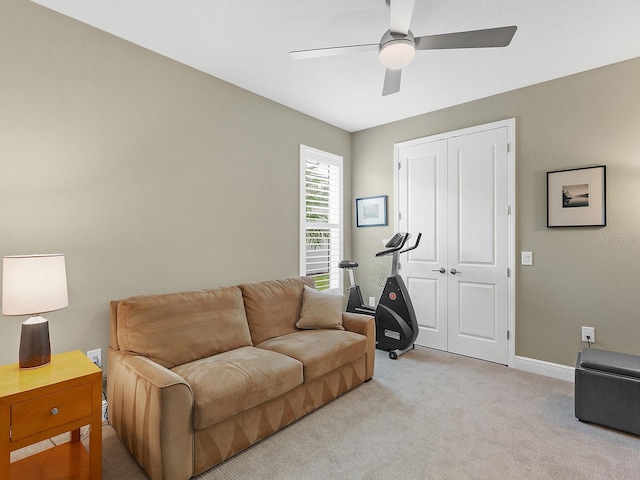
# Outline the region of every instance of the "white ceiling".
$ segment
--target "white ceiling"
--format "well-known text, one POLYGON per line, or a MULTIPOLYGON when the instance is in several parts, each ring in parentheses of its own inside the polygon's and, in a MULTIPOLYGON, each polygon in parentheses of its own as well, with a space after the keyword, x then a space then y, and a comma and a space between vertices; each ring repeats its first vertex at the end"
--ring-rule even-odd
POLYGON ((385 97, 381 96, 384 71, 375 52, 293 61, 288 51, 355 44, 376 43, 389 27, 389 12, 384 0, 90 0, 34 0, 35 2, 272 100, 352 132, 640 56, 640 0, 417 0, 410 30, 417 36, 511 25, 519 27, 510 46, 505 48, 432 51, 418 51, 413 61, 403 72, 401 92, 385 97))

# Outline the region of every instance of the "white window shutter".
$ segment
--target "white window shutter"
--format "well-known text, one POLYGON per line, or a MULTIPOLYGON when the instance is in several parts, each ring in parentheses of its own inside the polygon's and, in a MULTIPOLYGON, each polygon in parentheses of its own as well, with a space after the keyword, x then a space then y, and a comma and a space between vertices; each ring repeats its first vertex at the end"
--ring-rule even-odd
POLYGON ((301 252, 301 273, 314 278, 318 289, 323 290, 341 290, 341 277, 338 265, 343 251, 342 240, 342 158, 301 145, 301 252))

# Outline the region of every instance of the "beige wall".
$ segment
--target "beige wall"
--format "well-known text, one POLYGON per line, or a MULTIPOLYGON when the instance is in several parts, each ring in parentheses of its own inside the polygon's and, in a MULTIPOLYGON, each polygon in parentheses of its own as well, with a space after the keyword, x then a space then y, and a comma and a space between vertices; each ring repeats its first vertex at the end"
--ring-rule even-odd
MULTIPOLYGON (((534 267, 516 267, 516 355, 572 366, 577 353, 582 347, 580 326, 595 326, 597 347, 640 354, 640 193, 640 58, 629 61, 356 133, 353 137, 353 196, 389 195, 393 213, 393 143, 509 118, 516 117, 516 215, 517 257, 522 250, 534 252, 534 267), (607 227, 547 229, 546 224, 546 171, 595 164, 607 164, 607 227)), ((364 296, 379 295, 378 278, 388 274, 389 258, 374 259, 373 254, 380 249, 380 238, 389 238, 394 228, 388 227, 353 229, 353 250, 361 266, 358 272, 364 296)))
MULTIPOLYGON (((134 294, 199 288, 298 274, 298 145, 302 143, 345 156, 347 225, 355 197, 388 194, 393 212, 393 143, 512 117, 517 120, 517 249, 534 251, 534 267, 516 267, 517 283, 516 354, 571 366, 580 347, 580 325, 594 326, 600 348, 639 353, 640 221, 640 161, 640 60, 634 60, 360 132, 352 135, 23 0, 0 0, 0 255, 61 252, 67 256, 70 308, 50 314, 53 352, 108 346, 108 300, 134 294), (604 228, 546 229, 546 171, 596 163, 607 164, 608 226, 604 228)), ((346 235, 347 254, 362 264, 358 272, 365 296, 379 295, 378 278, 387 274, 390 260, 372 256, 393 232, 390 228, 351 229, 346 235)), ((1 317, 0 363, 16 362, 21 318, 1 317)))
MULTIPOLYGON (((103 362, 108 342, 108 300, 130 295, 203 288, 298 274, 298 160, 300 143, 344 156, 346 177, 345 196, 349 205, 351 138, 350 134, 60 15, 25 0, 0 0, 0 255, 61 252, 66 255, 70 302, 69 308, 49 314, 53 353, 74 349, 103 348, 103 362)), ((0 364, 16 362, 22 317, 1 317, 0 364)))

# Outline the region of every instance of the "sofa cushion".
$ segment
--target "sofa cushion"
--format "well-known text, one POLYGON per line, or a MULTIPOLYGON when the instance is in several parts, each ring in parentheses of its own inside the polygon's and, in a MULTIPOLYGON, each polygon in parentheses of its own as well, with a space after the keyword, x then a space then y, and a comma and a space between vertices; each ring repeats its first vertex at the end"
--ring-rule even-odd
POLYGON ((132 297, 121 301, 117 307, 118 323, 118 341, 121 349, 143 355, 167 368, 171 368, 175 366, 236 348, 252 345, 244 308, 241 291, 236 287, 225 287, 206 291, 198 291, 169 294, 132 297))
POLYGON ((285 354, 298 360, 304 365, 304 381, 308 382, 357 359, 366 353, 367 344, 365 336, 353 332, 333 330, 303 330, 267 340, 257 345, 258 348, 285 354))
POLYGON ((247 318, 254 346, 271 338, 297 331, 296 324, 300 316, 303 290, 304 285, 314 286, 313 280, 307 277, 299 277, 286 279, 246 283, 238 286, 242 292, 247 318))
POLYGON ((253 347, 244 347, 175 367, 171 370, 184 378, 190 385, 193 391, 195 406, 194 425, 196 429, 202 429, 285 393, 303 383, 303 368, 300 362, 292 358, 275 352, 253 347))
POLYGON ((296 324, 297 327, 303 329, 333 329, 344 330, 342 323, 342 312, 344 304, 344 295, 332 294, 319 291, 304 284, 303 297, 300 318, 296 324))

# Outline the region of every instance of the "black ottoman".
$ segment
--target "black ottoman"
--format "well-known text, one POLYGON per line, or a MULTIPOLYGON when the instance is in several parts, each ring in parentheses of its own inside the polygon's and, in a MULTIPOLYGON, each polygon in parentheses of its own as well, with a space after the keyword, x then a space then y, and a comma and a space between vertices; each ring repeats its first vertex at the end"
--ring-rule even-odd
POLYGON ((594 423, 631 433, 640 436, 640 356, 589 348, 585 348, 578 354, 575 372, 575 415, 580 421, 594 423))

